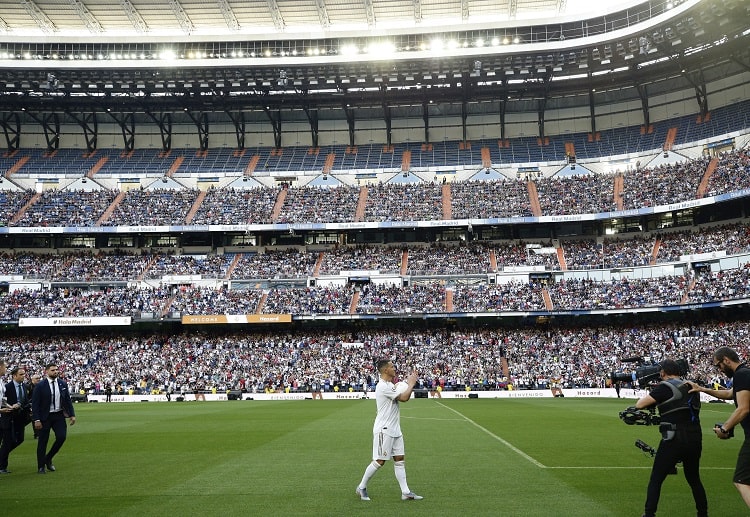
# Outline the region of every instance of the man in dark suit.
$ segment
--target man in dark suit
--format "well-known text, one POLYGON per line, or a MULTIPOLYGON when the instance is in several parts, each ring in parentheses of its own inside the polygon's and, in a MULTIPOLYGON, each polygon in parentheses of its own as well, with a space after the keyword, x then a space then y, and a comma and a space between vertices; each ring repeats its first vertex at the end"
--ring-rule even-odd
MULTIPOLYGON (((28 399, 31 401, 33 398, 33 390, 38 384, 41 380, 42 376, 38 373, 34 373, 31 377, 31 382, 29 385, 28 399)), ((33 432, 33 438, 36 439, 38 438, 38 430, 32 426, 33 432)))
POLYGON ((52 462, 53 458, 61 448, 66 439, 67 431, 66 418, 69 418, 71 427, 76 422, 75 413, 67 383, 59 379, 58 365, 51 363, 45 366, 45 378, 41 380, 33 390, 32 399, 32 416, 34 427, 38 432, 37 457, 38 474, 44 474, 48 471, 55 471, 56 469, 52 462), (55 432, 55 441, 51 448, 47 451, 50 430, 55 432))
POLYGON ((3 440, 0 449, 0 474, 11 473, 8 469, 9 454, 24 441, 24 433, 25 427, 30 421, 31 401, 28 395, 29 389, 25 382, 26 370, 22 367, 17 367, 11 370, 12 381, 5 385, 5 391, 7 404, 15 408, 12 412, 2 416, 3 420, 9 420, 2 425, 3 440))
MULTIPOLYGON (((10 427, 10 415, 15 408, 7 403, 4 384, 0 383, 0 442, 5 442, 5 429, 10 427)), ((5 375, 7 368, 7 364, 4 359, 0 358, 0 376, 5 375)))

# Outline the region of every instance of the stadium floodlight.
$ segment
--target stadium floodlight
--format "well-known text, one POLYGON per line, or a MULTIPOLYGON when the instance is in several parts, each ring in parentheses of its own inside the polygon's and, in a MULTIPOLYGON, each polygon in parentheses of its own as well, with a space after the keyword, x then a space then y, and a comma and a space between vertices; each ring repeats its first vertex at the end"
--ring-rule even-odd
MULTIPOLYGON (((340 54, 344 56, 353 56, 358 54, 358 49, 356 45, 352 44, 345 44, 340 47, 340 54)), ((308 49, 308 55, 312 53, 312 49, 308 49)))
POLYGON ((159 55, 160 59, 168 61, 172 61, 176 60, 177 57, 175 53, 172 49, 164 49, 159 55))

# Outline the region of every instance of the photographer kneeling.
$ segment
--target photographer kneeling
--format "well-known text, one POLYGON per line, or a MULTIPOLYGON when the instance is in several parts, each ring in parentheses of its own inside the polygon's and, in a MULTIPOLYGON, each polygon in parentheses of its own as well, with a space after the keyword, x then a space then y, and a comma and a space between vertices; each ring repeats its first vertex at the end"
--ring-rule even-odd
POLYGON ((686 480, 691 488, 696 507, 698 517, 707 516, 707 500, 706 493, 700 478, 699 468, 702 449, 702 433, 699 420, 700 400, 697 393, 689 393, 691 386, 680 378, 680 368, 677 362, 668 358, 660 363, 661 368, 659 373, 662 380, 649 393, 638 400, 635 407, 641 409, 657 406, 661 423, 659 427, 662 437, 655 456, 647 491, 647 495, 643 517, 653 517, 656 513, 662 484, 671 471, 675 469, 677 463, 682 461, 686 480))

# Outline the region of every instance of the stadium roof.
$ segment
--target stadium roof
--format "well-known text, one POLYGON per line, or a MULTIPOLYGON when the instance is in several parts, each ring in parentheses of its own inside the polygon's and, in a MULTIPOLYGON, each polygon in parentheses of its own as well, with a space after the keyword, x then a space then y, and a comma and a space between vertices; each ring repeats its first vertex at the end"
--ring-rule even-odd
POLYGON ((19 123, 37 122, 54 131, 50 113, 62 114, 84 126, 105 111, 121 123, 194 124, 204 133, 211 122, 229 119, 239 127, 245 122, 270 121, 276 131, 282 120, 308 121, 314 134, 319 118, 341 119, 353 129, 355 120, 369 119, 424 118, 426 129, 433 114, 467 117, 473 114, 537 113, 542 123, 546 110, 590 107, 593 119, 594 105, 631 101, 641 102, 646 120, 650 96, 695 90, 696 112, 707 110, 707 84, 750 71, 750 3, 739 0, 663 0, 599 2, 605 7, 589 11, 581 0, 363 0, 359 3, 346 0, 156 0, 26 0, 4 6, 0 18, 0 121, 6 132, 19 133, 19 123))
MULTIPOLYGON (((44 37, 100 40, 120 37, 157 38, 165 36, 196 39, 200 37, 316 37, 367 32, 381 35, 390 30, 407 30, 411 32, 430 32, 441 26, 445 28, 476 28, 559 18, 576 18, 593 14, 590 0, 354 0, 266 0, 254 1, 232 0, 25 0, 18 2, 6 2, 0 15, 0 40, 30 37, 44 37)), ((597 4, 595 14, 604 14, 642 3, 638 0, 611 0, 597 4)))

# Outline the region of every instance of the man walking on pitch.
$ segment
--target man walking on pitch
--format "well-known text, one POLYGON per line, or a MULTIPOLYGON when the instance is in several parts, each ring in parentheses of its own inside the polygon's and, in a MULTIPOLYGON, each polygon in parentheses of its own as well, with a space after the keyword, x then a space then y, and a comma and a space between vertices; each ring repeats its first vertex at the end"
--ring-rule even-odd
POLYGON ((44 474, 48 471, 55 471, 56 467, 52 463, 53 458, 61 448, 66 439, 67 431, 66 418, 70 419, 70 425, 74 425, 76 420, 68 386, 65 382, 58 379, 59 372, 57 364, 51 363, 46 366, 45 371, 46 377, 34 388, 32 396, 32 416, 34 428, 38 431, 37 458, 38 474, 44 474), (55 434, 55 441, 49 451, 46 450, 51 429, 55 434))
POLYGON ((736 409, 726 420, 723 424, 715 426, 713 430, 719 439, 724 440, 731 438, 734 434, 734 428, 740 425, 743 429, 745 438, 741 446, 737 460, 733 478, 734 484, 746 505, 750 508, 750 370, 734 349, 724 346, 717 349, 713 355, 713 366, 732 380, 732 388, 720 390, 706 388, 693 383, 691 392, 699 391, 723 400, 733 400, 736 409))
POLYGON ((699 417, 700 409, 700 400, 698 395, 690 394, 691 384, 681 379, 681 369, 677 362, 671 359, 665 359, 660 364, 659 374, 662 381, 636 402, 635 407, 639 409, 657 406, 660 416, 659 430, 662 436, 655 457, 649 481, 643 517, 653 517, 656 513, 662 486, 669 472, 673 470, 678 462, 682 461, 685 478, 691 489, 698 517, 708 516, 706 493, 700 477, 700 460, 702 452, 702 434, 699 417))
POLYGON ((394 472, 402 493, 401 500, 419 500, 423 498, 410 490, 407 483, 404 460, 405 456, 404 442, 400 424, 400 415, 399 402, 407 402, 410 398, 414 387, 417 381, 417 374, 413 371, 407 378, 404 384, 397 385, 392 383, 397 373, 391 360, 378 360, 376 365, 380 378, 375 390, 377 413, 373 429, 373 461, 367 466, 362 479, 356 489, 356 493, 362 500, 370 501, 367 491, 367 484, 372 477, 384 464, 390 458, 394 459, 394 472))

